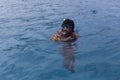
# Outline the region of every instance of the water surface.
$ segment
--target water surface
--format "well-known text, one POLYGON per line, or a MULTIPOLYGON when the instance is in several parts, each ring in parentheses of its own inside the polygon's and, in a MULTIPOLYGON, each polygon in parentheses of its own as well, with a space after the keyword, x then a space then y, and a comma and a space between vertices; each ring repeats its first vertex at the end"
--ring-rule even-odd
POLYGON ((0 0, 0 80, 57 80, 113 80, 120 80, 120 48, 120 26, 119 28, 120 22, 120 9, 119 0, 63 0, 65 1, 59 0, 0 0), (81 37, 75 42, 71 43, 62 43, 51 41, 50 37, 59 29, 64 18, 69 18, 75 21, 75 29, 81 37))

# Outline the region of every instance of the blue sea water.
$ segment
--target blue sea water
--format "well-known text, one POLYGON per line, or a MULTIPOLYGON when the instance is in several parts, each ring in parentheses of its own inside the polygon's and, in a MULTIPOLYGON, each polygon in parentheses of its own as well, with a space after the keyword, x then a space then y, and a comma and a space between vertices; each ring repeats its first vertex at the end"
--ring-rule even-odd
POLYGON ((120 0, 63 0, 65 1, 59 0, 0 0, 0 80, 120 80, 120 0), (50 38, 56 31, 60 29, 61 24, 64 18, 69 18, 75 21, 75 29, 81 37, 77 41, 69 43, 63 43, 51 41, 50 38))

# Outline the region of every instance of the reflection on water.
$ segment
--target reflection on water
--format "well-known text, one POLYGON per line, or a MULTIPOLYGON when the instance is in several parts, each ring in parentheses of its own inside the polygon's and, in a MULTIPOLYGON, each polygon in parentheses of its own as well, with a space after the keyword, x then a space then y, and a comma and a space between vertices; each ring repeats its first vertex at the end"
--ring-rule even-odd
POLYGON ((62 55, 63 59, 63 64, 65 68, 72 72, 75 72, 75 54, 76 48, 76 44, 71 42, 66 42, 65 44, 64 42, 60 48, 60 54, 62 55))

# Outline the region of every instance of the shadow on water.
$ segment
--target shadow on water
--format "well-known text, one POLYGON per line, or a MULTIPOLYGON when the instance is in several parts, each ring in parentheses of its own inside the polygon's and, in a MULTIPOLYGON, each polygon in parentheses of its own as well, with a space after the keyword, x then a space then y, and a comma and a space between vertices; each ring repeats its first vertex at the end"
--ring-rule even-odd
POLYGON ((65 68, 73 73, 75 72, 75 56, 76 48, 76 44, 72 42, 65 42, 60 46, 59 50, 61 55, 62 55, 63 59, 63 64, 65 68))

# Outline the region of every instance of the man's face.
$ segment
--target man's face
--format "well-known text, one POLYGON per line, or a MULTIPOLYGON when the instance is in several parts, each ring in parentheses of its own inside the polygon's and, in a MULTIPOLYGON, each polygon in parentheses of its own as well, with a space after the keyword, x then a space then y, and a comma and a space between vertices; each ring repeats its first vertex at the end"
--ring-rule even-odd
POLYGON ((71 28, 67 28, 65 27, 61 29, 64 31, 71 32, 73 30, 71 28))

